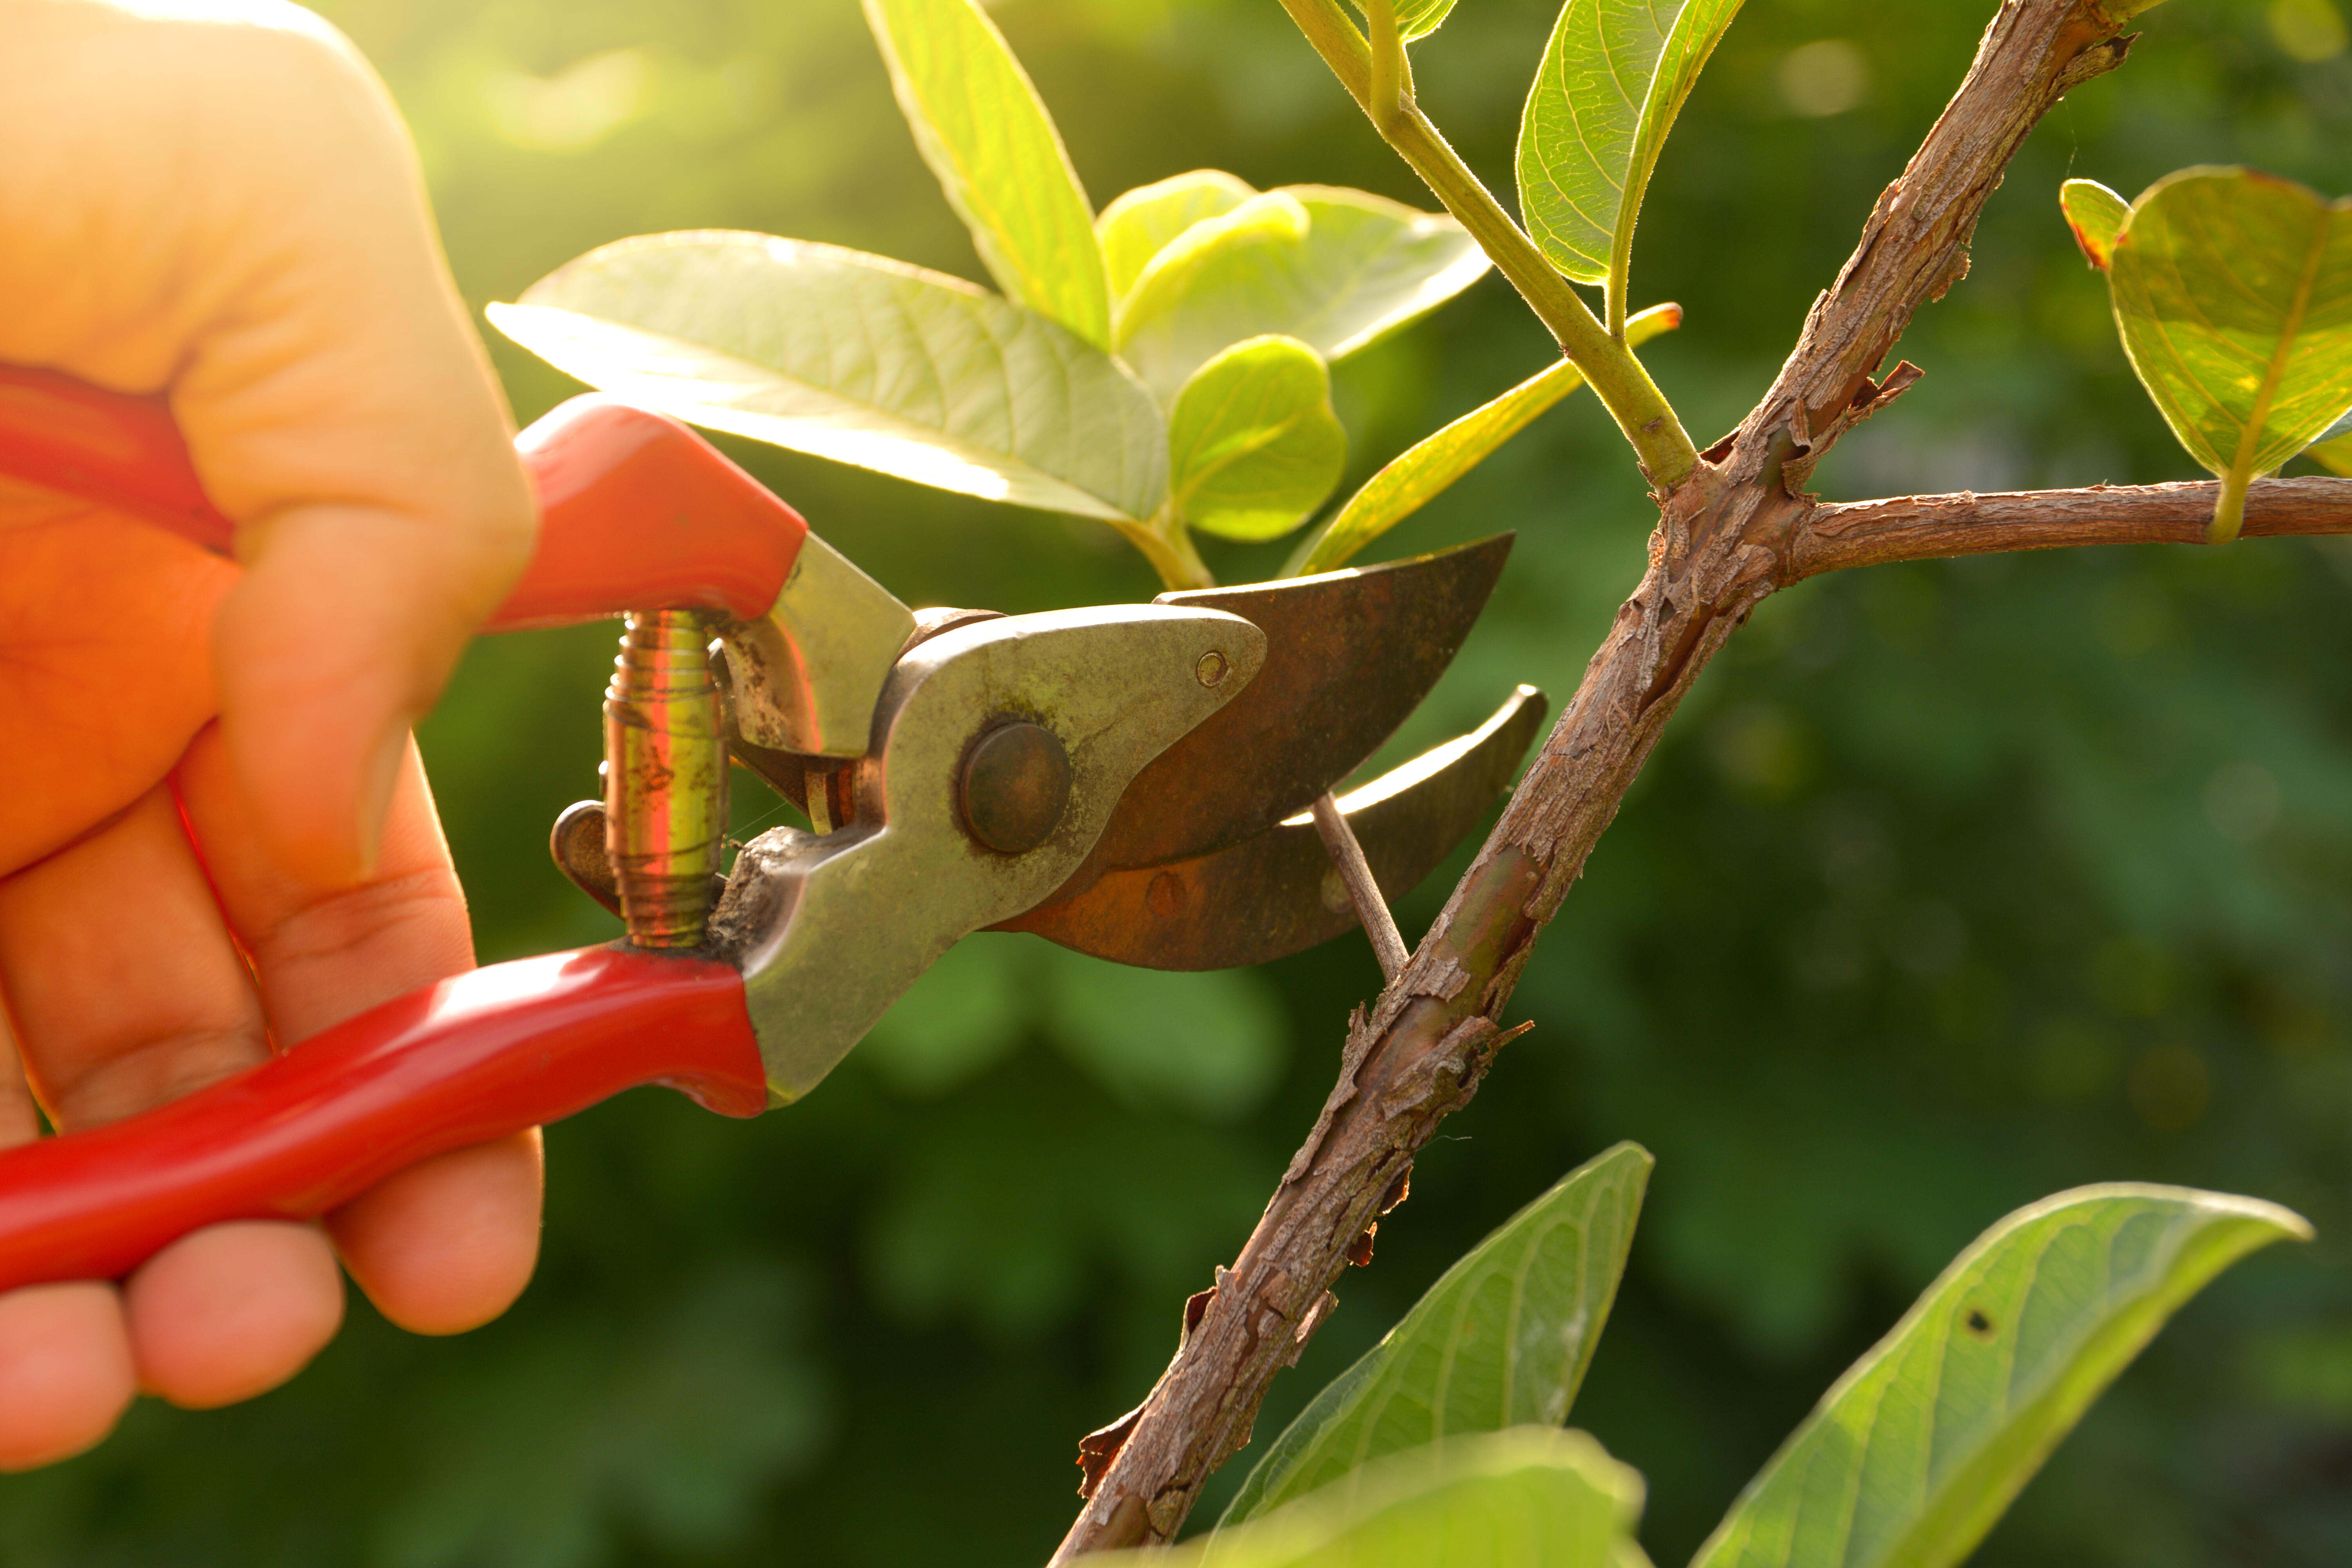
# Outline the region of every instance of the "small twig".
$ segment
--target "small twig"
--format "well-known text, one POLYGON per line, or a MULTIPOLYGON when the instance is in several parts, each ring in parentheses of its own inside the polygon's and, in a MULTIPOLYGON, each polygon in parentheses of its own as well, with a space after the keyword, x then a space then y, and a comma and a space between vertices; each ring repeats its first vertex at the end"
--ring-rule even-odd
POLYGON ((1612 334, 1420 110, 1408 100, 1385 114, 1374 85, 1373 48, 1335 0, 1280 0, 1293 20, 1387 141, 1471 235, 1549 331, 1621 427, 1653 487, 1669 491, 1690 476, 1697 465, 1697 451, 1676 414, 1630 348, 1612 334))
MULTIPOLYGON (((1855 566, 1972 554, 2113 543, 2203 543, 2214 511, 2218 485, 2202 482, 2037 491, 1914 496, 1817 507, 1794 532, 1787 552, 1788 582, 1855 566)), ((2245 494, 2243 534, 2248 537, 2352 533, 2352 479, 2314 476, 2253 481, 2245 494)))
POLYGON ((1327 791, 1315 801, 1311 809, 1319 837, 1344 880, 1386 981, 1393 982, 1411 956, 1374 878, 1362 848, 1331 793, 1327 791))

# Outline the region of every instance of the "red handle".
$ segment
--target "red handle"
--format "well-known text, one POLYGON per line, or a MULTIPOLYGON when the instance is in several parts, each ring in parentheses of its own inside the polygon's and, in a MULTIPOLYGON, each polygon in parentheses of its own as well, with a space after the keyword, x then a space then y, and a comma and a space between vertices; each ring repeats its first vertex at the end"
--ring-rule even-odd
MULTIPOLYGON (((565 624, 636 609, 706 607, 747 619, 763 616, 774 603, 808 530, 801 516, 682 423, 592 394, 561 405, 516 438, 543 511, 539 544, 523 579, 488 624, 492 631, 565 624)), ((0 471, 129 512, 223 554, 229 551, 235 526, 208 501, 164 400, 109 392, 58 373, 0 364, 0 471)))
POLYGON ((599 947, 487 967, 403 996, 212 1088, 128 1120, 0 1152, 0 1290, 44 1281, 120 1277, 170 1242, 205 1225, 237 1218, 313 1218, 419 1159, 560 1119, 635 1084, 664 1082, 723 1115, 752 1116, 767 1105, 764 1072, 748 1018, 740 972, 724 963, 599 947))

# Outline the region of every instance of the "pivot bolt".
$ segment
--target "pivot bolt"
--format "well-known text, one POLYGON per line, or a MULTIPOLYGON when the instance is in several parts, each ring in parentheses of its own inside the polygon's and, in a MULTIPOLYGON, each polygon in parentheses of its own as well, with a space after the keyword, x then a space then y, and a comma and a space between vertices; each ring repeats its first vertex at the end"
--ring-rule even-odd
POLYGON ((1070 796, 1073 773, 1065 749, 1052 731, 1032 721, 1013 721, 991 730, 973 745, 965 763, 960 791, 964 821, 972 837, 989 848, 1009 855, 1023 854, 1043 843, 1060 823, 1070 796))

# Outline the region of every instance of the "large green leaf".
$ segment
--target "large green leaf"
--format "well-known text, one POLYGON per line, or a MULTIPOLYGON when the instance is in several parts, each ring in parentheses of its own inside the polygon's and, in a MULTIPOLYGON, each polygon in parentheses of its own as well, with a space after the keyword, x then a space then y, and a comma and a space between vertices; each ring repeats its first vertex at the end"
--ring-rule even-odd
POLYGON ((1006 295, 1102 348, 1109 343, 1109 292, 1091 209, 1057 132, 1026 74, 975 0, 865 0, 866 13, 889 70, 895 92, 922 154, 969 230, 983 261, 1006 295))
POLYGON ((2118 194, 2093 180, 2071 179, 2061 184, 2061 206, 2079 247, 2093 267, 2104 272, 2110 264, 2115 242, 2130 212, 2129 205, 2118 194))
POLYGON ((1524 107, 1516 163, 1523 214, 1530 235, 1561 273, 1579 282, 1609 284, 1612 298, 1622 301, 1633 231, 1649 179, 1675 120, 1707 58, 1740 7, 1738 0, 1566 0, 1524 107))
POLYGON ((749 234, 700 232, 627 239, 587 254, 532 286, 517 305, 490 307, 491 319, 507 335, 582 380, 691 421, 953 491, 1113 521, 1150 520, 1167 495, 1165 426, 1150 395, 1117 361, 1055 324, 961 280, 838 247, 749 234))
POLYGON ((1375 1461, 1329 1487, 1270 1514, 1167 1551, 1096 1555, 1080 1560, 1097 1568, 1649 1568, 1633 1535, 1643 1501, 1643 1479, 1583 1432, 1523 1426, 1505 1431, 1472 1434, 1375 1461))
POLYGON ((1330 493, 1344 468, 1348 438, 1331 405, 1328 373, 1318 354, 1296 339, 1271 336, 1245 341, 1214 356, 1189 379, 1176 399, 1170 416, 1171 492, 1179 511, 1189 526, 1226 537, 1252 541, 1276 538, 1296 527, 1330 493))
MULTIPOLYGON (((1548 408, 1583 384, 1583 377, 1564 359, 1427 437, 1384 466, 1293 554, 1283 574, 1302 575, 1336 569, 1472 469, 1548 408)), ((1634 347, 1681 324, 1681 307, 1666 303, 1641 312, 1627 321, 1627 342, 1634 347)))
POLYGON ((1654 1159, 1628 1142, 1617 1145, 1570 1173, 1454 1264, 1381 1342, 1312 1401, 1255 1468, 1223 1517, 1234 1523, 1257 1516, 1339 1479, 1383 1455, 1527 1422, 1557 1426, 1567 1415, 1612 1307, 1654 1159))
POLYGON ((1362 192, 1322 186, 1292 186, 1254 196, 1218 216, 1197 222, 1159 250, 1122 297, 1115 324, 1117 350, 1163 401, 1171 399, 1195 370, 1220 351, 1248 338, 1274 334, 1297 337, 1330 361, 1346 356, 1438 306, 1484 273, 1490 263, 1467 234, 1448 216, 1423 213, 1362 192))
POLYGON ((2109 277, 2116 315, 2130 363, 2189 454, 2224 480, 2210 538, 2223 542, 2238 532, 2246 484, 2302 451, 2352 403, 2352 198, 2330 203, 2301 184, 2239 168, 2195 168, 2169 175, 2141 195, 2116 240, 2109 277))
POLYGON ((1114 304, 1128 291, 1146 266, 1166 245, 1201 220, 1223 216, 1256 194, 1246 183, 1223 171, 1199 169, 1124 193, 1106 207, 1095 223, 1114 304))
POLYGON ((1883 1342, 1850 1369, 1748 1489, 1695 1559, 1693 1568, 1945 1568, 1965 1558, 2081 1415, 2185 1300, 2239 1257, 2281 1237, 2309 1238, 2309 1225, 2287 1210, 2255 1200, 2170 1187, 2114 1184, 2064 1192, 2006 1217, 1958 1258, 1883 1342))

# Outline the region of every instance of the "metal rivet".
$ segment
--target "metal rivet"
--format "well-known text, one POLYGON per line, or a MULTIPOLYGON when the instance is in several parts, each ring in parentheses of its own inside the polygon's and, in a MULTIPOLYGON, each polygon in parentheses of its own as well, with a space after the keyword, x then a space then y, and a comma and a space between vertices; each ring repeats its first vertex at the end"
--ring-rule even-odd
POLYGON ((1160 919, 1169 919, 1181 912, 1188 901, 1188 891, 1181 879, 1173 871, 1163 870, 1154 877, 1147 887, 1145 900, 1150 913, 1160 919))
POLYGON ((1213 689, 1221 683, 1228 672, 1229 665, 1221 651, 1212 649, 1201 656, 1195 666, 1196 677, 1202 687, 1213 689))
POLYGON ((1023 854, 1046 840, 1060 822, 1070 797, 1073 773, 1066 752, 1053 732, 1030 721, 1014 721, 992 730, 972 747, 963 771, 961 792, 964 820, 971 835, 984 846, 1005 854, 1023 854))

